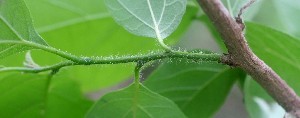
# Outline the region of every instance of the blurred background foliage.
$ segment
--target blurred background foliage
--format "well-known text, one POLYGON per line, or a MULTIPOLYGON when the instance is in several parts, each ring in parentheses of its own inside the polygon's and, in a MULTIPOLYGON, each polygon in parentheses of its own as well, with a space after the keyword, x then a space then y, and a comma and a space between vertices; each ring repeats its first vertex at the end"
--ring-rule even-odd
MULTIPOLYGON (((162 64, 156 63, 144 71, 143 79, 150 78, 144 82, 148 88, 174 101, 189 118, 210 117, 225 117, 282 118, 284 110, 272 100, 261 87, 243 72, 237 69, 231 69, 224 65, 213 63, 196 63, 183 60, 179 61, 161 60, 162 64), (246 107, 245 111, 241 108, 233 108, 238 105, 246 107), (231 102, 230 98, 241 102, 231 102), (225 101, 223 108, 218 111, 225 101), (227 100, 228 93, 230 96, 227 100), (234 86, 234 90, 230 90, 234 86)), ((49 87, 47 85, 47 73, 35 74, 27 74, 16 72, 0 74, 0 109, 4 109, 5 114, 0 113, 0 117, 11 117, 7 114, 20 114, 15 117, 26 117, 33 116, 42 109, 47 113, 47 117, 64 118, 70 117, 74 118, 83 116, 93 103, 93 100, 98 99, 105 93, 128 85, 133 75, 134 63, 126 64, 86 66, 75 66, 62 69, 53 79, 49 87), (65 114, 69 112, 76 114, 65 114)), ((155 40, 130 34, 115 22, 107 11, 103 0, 25 0, 33 19, 36 30, 51 46, 79 56, 95 56, 99 57, 108 56, 141 55, 162 50, 155 40)), ((300 94, 299 82, 300 60, 299 56, 300 42, 300 1, 294 0, 257 0, 243 15, 247 25, 245 33, 250 46, 256 54, 269 65, 300 94)), ((177 49, 189 50, 196 49, 210 50, 221 53, 227 52, 219 36, 195 1, 189 0, 189 4, 185 15, 178 29, 166 40, 167 44, 177 49)), ((34 50, 31 55, 37 63, 43 66, 55 64, 65 59, 42 51, 34 50)), ((0 65, 9 66, 22 66, 26 53, 20 53, 0 60, 0 65)), ((239 10, 248 0, 222 0, 233 16, 236 16, 239 10)))

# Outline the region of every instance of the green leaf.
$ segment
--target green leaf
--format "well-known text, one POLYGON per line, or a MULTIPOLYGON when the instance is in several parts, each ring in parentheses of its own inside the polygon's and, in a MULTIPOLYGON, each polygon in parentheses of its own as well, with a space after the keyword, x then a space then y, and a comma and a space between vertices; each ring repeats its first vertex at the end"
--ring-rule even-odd
POLYGON ((1 0, 0 3, 0 25, 1 29, 0 38, 0 59, 10 55, 13 54, 27 50, 35 48, 31 45, 38 45, 47 46, 46 42, 37 34, 33 27, 32 20, 31 20, 29 12, 25 4, 22 0, 1 0))
POLYGON ((178 61, 172 60, 173 63, 167 62, 163 64, 151 74, 149 78, 145 82, 145 86, 154 91, 174 101, 186 115, 190 118, 202 118, 212 117, 224 102, 232 86, 235 82, 240 76, 240 71, 233 69, 229 69, 219 64, 213 63, 197 63, 189 62, 186 60, 180 60, 178 61))
MULTIPOLYGON (((35 22, 35 26, 38 31, 52 46, 76 55, 93 56, 97 56, 101 57, 106 56, 111 56, 138 55, 161 50, 156 41, 149 38, 140 37, 129 33, 116 23, 110 16, 105 6, 104 1, 100 0, 88 0, 84 1, 80 0, 26 0, 35 22)), ((122 65, 117 65, 83 66, 71 67, 67 69, 62 69, 60 73, 68 74, 70 78, 76 80, 82 87, 83 91, 93 91, 114 85, 127 79, 131 76, 134 68, 134 64, 126 64, 122 65)), ((182 22, 178 28, 166 41, 170 45, 178 41, 180 37, 188 27, 196 13, 198 9, 195 7, 188 7, 182 22)), ((32 56, 36 63, 40 65, 47 65, 60 62, 61 58, 42 52, 33 51, 32 56)), ((12 65, 17 66, 16 59, 23 60, 24 56, 18 58, 12 57, 0 63, 7 66, 12 65)))
POLYGON ((175 103, 164 97, 160 96, 160 95, 149 90, 147 88, 140 84, 138 89, 135 83, 127 88, 124 89, 116 92, 110 93, 102 97, 90 110, 86 116, 86 118, 99 118, 97 117, 106 118, 185 118, 185 116, 176 105, 175 103))
POLYGON ((244 91, 245 105, 248 112, 251 118, 281 118, 284 116, 285 112, 283 108, 274 101, 262 87, 254 81, 251 77, 247 77, 244 84, 244 91))
POLYGON ((300 11, 300 1, 288 0, 279 0, 274 2, 276 2, 275 6, 276 4, 278 11, 279 15, 278 15, 282 25, 284 26, 282 30, 281 28, 280 31, 287 32, 289 34, 298 38, 300 38, 300 27, 299 29, 300 23, 299 24, 300 18, 300 16, 294 14, 298 14, 300 11))
POLYGON ((42 117, 57 118, 82 118, 92 103, 84 98, 83 97, 77 84, 73 81, 69 80, 62 76, 54 76, 50 85, 46 84, 48 83, 47 76, 43 75, 31 74, 21 74, 15 73, 15 74, 8 76, 0 78, 0 110, 1 108, 0 117, 3 118, 38 118, 42 117))
MULTIPOLYGON (((300 80, 295 77, 299 76, 300 66, 299 68, 300 61, 297 55, 300 55, 299 51, 300 49, 300 41, 286 34, 264 26, 252 23, 247 23, 246 37, 249 44, 254 53, 265 62, 277 73, 293 88, 298 95, 300 94, 300 88, 298 84, 300 80)), ((260 118, 271 117, 275 114, 269 114, 264 111, 262 105, 261 105, 255 101, 255 98, 259 98, 267 102, 269 106, 273 106, 274 102, 268 94, 256 83, 252 80, 247 80, 245 84, 245 103, 248 111, 250 115, 254 118, 260 118)), ((279 108, 274 107, 278 110, 279 108)))
POLYGON ((300 1, 290 0, 275 0, 271 1, 267 0, 262 0, 263 4, 264 7, 261 7, 260 13, 259 11, 252 21, 260 23, 276 29, 277 30, 281 31, 290 35, 294 36, 298 38, 300 37, 300 27, 299 29, 300 23, 299 24, 300 18, 300 16, 294 14, 298 14, 300 11, 300 1))
MULTIPOLYGON (((295 77, 299 76, 300 68, 296 65, 300 65, 300 61, 296 55, 300 55, 299 51, 300 49, 300 43, 299 39, 294 38, 286 34, 264 26, 248 22, 246 24, 246 37, 249 44, 252 50, 273 69, 295 90, 298 95, 300 94, 300 88, 298 85, 299 80, 295 77)), ((254 99, 256 95, 257 96, 268 102, 273 102, 273 100, 269 100, 268 94, 264 92, 256 92, 258 91, 263 91, 263 89, 260 90, 251 90, 258 87, 251 87, 249 88, 244 88, 246 97, 245 101, 247 106, 248 111, 253 118, 257 118, 266 116, 261 113, 260 109, 261 106, 256 103, 254 99), (256 91, 252 93, 251 91, 256 91)), ((215 29, 209 24, 210 29, 220 42, 221 45, 221 40, 215 29)), ((204 20, 208 18, 202 16, 201 19, 205 23, 209 23, 204 20)), ((251 82, 250 86, 256 86, 251 84, 256 82, 251 82)))
MULTIPOLYGON (((222 1, 226 7, 227 7, 229 11, 232 16, 232 17, 236 17, 240 11, 240 10, 243 6, 249 2, 249 0, 233 0, 235 1, 229 0, 222 0, 222 1)), ((249 7, 243 12, 243 19, 246 20, 252 20, 259 12, 262 7, 262 6, 264 2, 264 0, 260 0, 256 1, 249 7)))
POLYGON ((277 73, 300 95, 300 87, 298 83, 300 79, 296 78, 299 74, 300 68, 300 61, 298 56, 296 55, 300 55, 300 40, 294 38, 288 35, 270 28, 260 25, 252 23, 247 23, 247 30, 246 34, 247 40, 251 48, 254 52, 260 58, 265 62, 277 73))
POLYGON ((162 40, 169 36, 177 27, 179 25, 186 8, 187 2, 186 0, 105 0, 107 6, 117 23, 121 25, 127 30, 132 33, 136 35, 149 37, 154 38, 158 38, 156 39, 162 40))

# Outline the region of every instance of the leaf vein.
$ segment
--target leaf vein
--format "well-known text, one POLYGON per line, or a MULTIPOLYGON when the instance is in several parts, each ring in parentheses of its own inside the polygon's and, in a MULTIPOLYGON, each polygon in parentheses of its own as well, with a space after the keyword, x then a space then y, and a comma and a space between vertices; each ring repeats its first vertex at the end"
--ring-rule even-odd
POLYGON ((165 14, 165 10, 166 0, 164 0, 163 8, 162 12, 160 16, 160 18, 158 22, 158 25, 160 25, 162 18, 163 20, 163 15, 165 14))
POLYGON ((155 34, 156 32, 157 39, 162 40, 162 39, 159 28, 158 29, 158 24, 155 18, 152 7, 150 1, 151 0, 147 0, 147 2, 150 12, 154 26, 155 34))
POLYGON ((1 15, 0 14, 0 18, 4 23, 4 24, 8 26, 9 28, 19 39, 20 40, 24 41, 24 38, 12 27, 14 26, 11 26, 5 18, 1 15))
POLYGON ((149 118, 154 118, 148 111, 141 106, 139 105, 136 106, 143 111, 143 112, 149 116, 149 118))
POLYGON ((143 23, 150 28, 154 30, 155 30, 151 25, 144 21, 139 17, 127 8, 123 3, 118 0, 117 0, 120 5, 128 12, 132 15, 137 19, 143 23))

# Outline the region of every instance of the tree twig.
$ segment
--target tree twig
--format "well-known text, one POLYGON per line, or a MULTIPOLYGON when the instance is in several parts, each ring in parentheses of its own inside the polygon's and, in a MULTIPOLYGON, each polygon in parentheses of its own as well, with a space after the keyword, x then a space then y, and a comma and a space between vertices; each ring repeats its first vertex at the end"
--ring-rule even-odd
POLYGON ((229 55, 224 55, 223 59, 223 63, 227 64, 234 65, 241 68, 253 77, 253 79, 261 85, 280 105, 288 112, 298 118, 300 118, 299 107, 300 109, 300 100, 294 91, 294 90, 289 87, 284 80, 281 79, 280 76, 275 73, 272 69, 256 56, 249 47, 244 36, 242 27, 236 22, 234 18, 231 17, 228 11, 224 6, 220 0, 197 0, 199 4, 204 11, 208 16, 213 23, 217 30, 220 34, 228 50, 229 55))
POLYGON ((218 62, 222 59, 220 54, 211 53, 207 54, 201 53, 193 53, 187 52, 173 51, 171 52, 165 53, 163 52, 155 53, 144 55, 130 56, 120 57, 110 58, 112 57, 100 58, 90 58, 86 57, 84 62, 81 61, 77 62, 71 61, 71 60, 63 62, 50 66, 34 68, 22 67, 4 67, 0 68, 0 72, 17 71, 32 73, 37 73, 47 71, 54 71, 64 67, 78 65, 87 65, 106 64, 115 64, 126 63, 143 61, 145 62, 162 59, 169 58, 181 58, 190 59, 196 61, 211 61, 218 62))

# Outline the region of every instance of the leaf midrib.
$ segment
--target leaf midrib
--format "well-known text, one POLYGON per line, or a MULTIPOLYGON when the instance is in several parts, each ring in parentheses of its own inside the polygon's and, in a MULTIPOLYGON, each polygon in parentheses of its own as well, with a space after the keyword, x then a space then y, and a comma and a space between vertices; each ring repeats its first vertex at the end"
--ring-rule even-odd
POLYGON ((137 108, 138 108, 142 111, 150 118, 155 118, 151 115, 152 114, 148 112, 148 111, 138 104, 137 103, 137 108))
MULTIPOLYGON (((157 39, 162 40, 162 39, 158 25, 159 25, 156 20, 155 17, 154 13, 153 12, 152 6, 151 5, 150 0, 147 0, 147 2, 151 16, 154 26, 155 34, 156 32, 157 39)), ((165 8, 165 6, 162 7, 165 8)))

